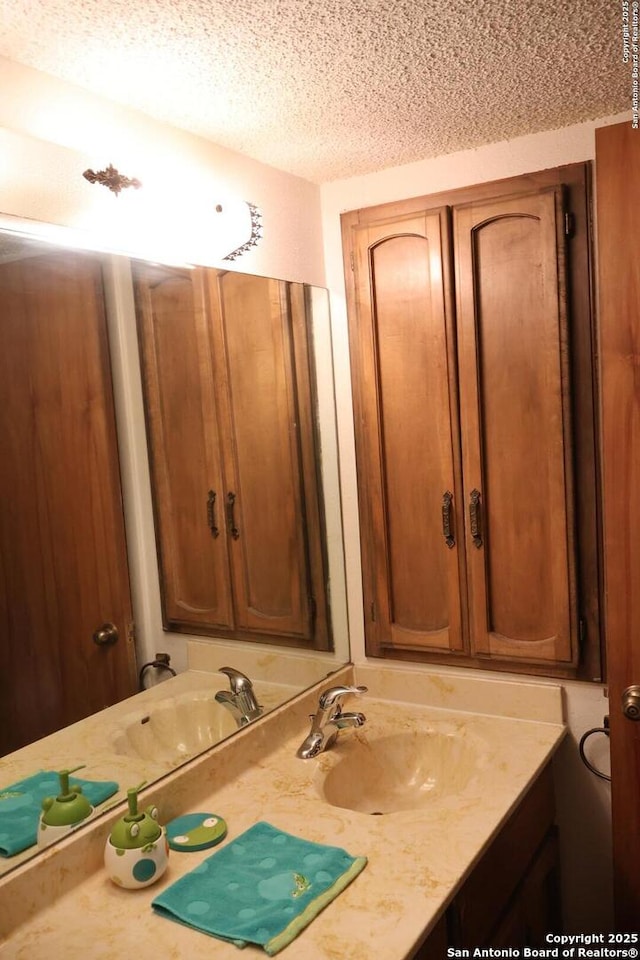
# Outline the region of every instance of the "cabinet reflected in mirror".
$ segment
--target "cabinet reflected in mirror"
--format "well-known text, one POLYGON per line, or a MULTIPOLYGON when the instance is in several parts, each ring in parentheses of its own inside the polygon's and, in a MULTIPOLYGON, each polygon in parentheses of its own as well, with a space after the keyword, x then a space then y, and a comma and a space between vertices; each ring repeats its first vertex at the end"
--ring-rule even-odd
POLYGON ((182 270, 136 263, 133 269, 162 595, 163 623, 169 629, 321 650, 331 649, 326 594, 326 565, 321 534, 321 507, 313 401, 315 382, 310 324, 304 285, 211 269, 182 270))
MULTIPOLYGON (((278 672, 278 659, 287 660, 287 679, 265 706, 269 709, 325 676, 348 659, 348 649, 328 295, 317 288, 222 271, 167 268, 53 246, 3 230, 0 234, 0 410, 3 451, 0 469, 0 792, 35 770, 24 770, 20 759, 36 756, 23 747, 57 730, 57 764, 65 752, 63 729, 137 692, 139 667, 158 650, 169 649, 179 670, 187 666, 187 642, 199 652, 190 669, 223 659, 246 672, 278 672), (145 332, 145 284, 172 277, 154 291, 156 308, 170 287, 178 304, 183 290, 195 290, 204 308, 173 316, 171 332, 156 330, 157 308, 148 345, 145 332), (227 620, 185 615, 185 606, 205 609, 213 588, 227 620), (214 563, 205 550, 224 545, 221 573, 206 581, 214 563), (191 492, 199 475, 206 481, 192 503, 175 499, 175 489, 191 492), (168 485, 173 516, 163 525, 162 476, 168 485), (214 422, 226 445, 215 447, 214 422), (195 570, 195 593, 183 576, 195 570), (178 578, 168 577, 167 550, 178 578), (144 382, 149 432, 145 437, 144 382), (155 411, 150 376, 155 368, 155 411), (158 597, 163 596, 164 634, 158 597), (151 363, 145 346, 157 351, 151 363)), ((78 740, 70 739, 64 765, 88 764, 81 777, 98 779, 78 740)), ((226 678, 208 673, 211 690, 223 689, 226 678)), ((147 775, 143 758, 135 758, 139 779, 147 775)), ((16 864, 0 859, 0 873, 16 864)), ((101 776, 108 774, 101 751, 101 776)))

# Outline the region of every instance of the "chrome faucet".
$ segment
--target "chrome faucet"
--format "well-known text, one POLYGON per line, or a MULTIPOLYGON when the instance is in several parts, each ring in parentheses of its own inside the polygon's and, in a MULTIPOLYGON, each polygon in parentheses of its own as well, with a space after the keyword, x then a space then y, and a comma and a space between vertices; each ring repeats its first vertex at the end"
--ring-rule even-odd
POLYGON ((257 703, 252 684, 249 678, 239 671, 231 667, 221 667, 218 672, 225 674, 229 679, 231 691, 223 690, 215 693, 215 700, 229 710, 235 718, 238 727, 242 727, 259 718, 263 712, 263 707, 257 703))
POLYGON ((336 738, 340 730, 347 727, 361 727, 365 722, 365 716, 361 713, 346 713, 342 711, 342 700, 349 695, 361 695, 367 692, 367 686, 335 686, 324 691, 320 696, 317 712, 310 716, 311 724, 310 732, 301 745, 296 754, 298 758, 307 759, 315 757, 321 752, 329 748, 336 738))

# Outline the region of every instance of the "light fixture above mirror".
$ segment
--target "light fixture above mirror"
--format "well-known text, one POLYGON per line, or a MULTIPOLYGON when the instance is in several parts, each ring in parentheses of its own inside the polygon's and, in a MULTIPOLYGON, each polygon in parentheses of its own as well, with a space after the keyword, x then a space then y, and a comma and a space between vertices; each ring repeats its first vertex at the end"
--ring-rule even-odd
POLYGON ((230 197, 218 199, 212 205, 202 201, 203 188, 154 170, 146 174, 143 180, 123 174, 110 162, 104 169, 86 168, 81 176, 90 184, 103 186, 120 201, 117 205, 98 199, 94 219, 83 236, 78 236, 74 245, 102 252, 117 253, 170 265, 212 265, 235 261, 258 245, 263 236, 262 213, 254 203, 230 197), (121 193, 131 187, 137 195, 121 193))

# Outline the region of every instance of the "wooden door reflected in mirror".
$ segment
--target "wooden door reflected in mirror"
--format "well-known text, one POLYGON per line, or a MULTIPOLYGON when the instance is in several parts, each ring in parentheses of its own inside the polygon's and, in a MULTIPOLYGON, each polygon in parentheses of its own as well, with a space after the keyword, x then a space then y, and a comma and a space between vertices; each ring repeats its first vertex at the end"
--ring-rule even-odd
POLYGON ((131 603, 101 271, 97 258, 82 253, 49 251, 40 255, 0 262, 0 434, 3 438, 0 462, 1 665, 0 674, 0 756, 133 694, 136 689, 131 603), (100 630, 106 622, 116 626, 115 642, 100 643, 100 630))

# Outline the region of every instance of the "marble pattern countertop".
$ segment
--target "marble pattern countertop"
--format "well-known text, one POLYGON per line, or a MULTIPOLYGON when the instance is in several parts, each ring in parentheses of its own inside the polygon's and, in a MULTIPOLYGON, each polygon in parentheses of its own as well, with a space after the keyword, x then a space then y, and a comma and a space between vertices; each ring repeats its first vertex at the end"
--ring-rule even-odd
MULTIPOLYGON (((209 810, 226 817, 229 829, 227 842, 261 819, 310 840, 344 847, 350 854, 368 856, 368 867, 279 956, 286 960, 406 960, 417 948, 526 790, 550 758, 564 734, 560 688, 543 684, 483 680, 470 698, 470 681, 398 670, 355 668, 356 681, 368 684, 371 693, 356 704, 368 717, 364 728, 342 732, 338 743, 315 760, 300 761, 294 753, 308 730, 308 715, 326 681, 173 773, 151 789, 144 802, 157 802, 165 820, 190 811, 209 810), (476 758, 471 775, 460 779, 456 794, 436 797, 421 807, 375 816, 331 805, 322 798, 323 778, 358 745, 375 753, 377 740, 391 735, 414 739, 427 729, 456 734, 476 758), (474 712, 459 709, 472 703, 474 712)), ((102 818, 32 865, 26 864, 0 881, 0 960, 46 960, 71 953, 93 960, 116 960, 133 955, 139 960, 238 960, 237 948, 154 914, 149 904, 158 893, 212 853, 171 854, 168 871, 154 886, 130 892, 113 886, 100 863, 110 818, 102 818)), ((243 958, 266 956, 258 947, 247 947, 243 958)), ((331 681, 351 679, 349 669, 331 681)))

